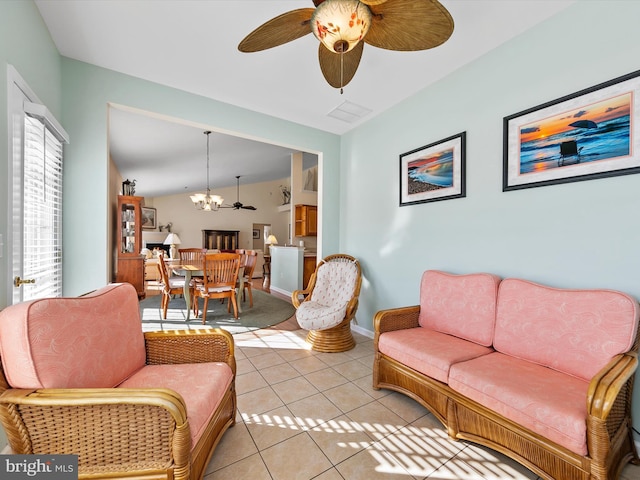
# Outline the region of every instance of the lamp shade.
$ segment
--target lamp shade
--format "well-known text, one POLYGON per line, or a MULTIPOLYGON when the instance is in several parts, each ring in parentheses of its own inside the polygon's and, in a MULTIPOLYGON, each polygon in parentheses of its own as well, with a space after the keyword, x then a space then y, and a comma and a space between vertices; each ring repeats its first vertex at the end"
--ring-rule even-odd
POLYGON ((372 14, 368 7, 357 0, 324 0, 314 11, 311 18, 311 26, 313 34, 326 46, 329 51, 337 53, 345 53, 353 49, 366 34, 371 24, 372 14))
POLYGON ((165 246, 166 245, 177 245, 181 244, 181 241, 178 235, 174 233, 170 233, 166 238, 164 241, 165 246))
POLYGON ((273 244, 277 244, 277 238, 272 234, 270 235, 269 235, 265 243, 271 245, 273 244))

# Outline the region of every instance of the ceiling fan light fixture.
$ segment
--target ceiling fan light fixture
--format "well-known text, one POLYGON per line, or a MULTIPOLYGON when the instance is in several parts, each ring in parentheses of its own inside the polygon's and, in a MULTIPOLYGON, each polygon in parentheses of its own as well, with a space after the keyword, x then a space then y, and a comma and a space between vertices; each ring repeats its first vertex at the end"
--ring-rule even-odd
POLYGON ((371 24, 372 14, 369 8, 358 0, 324 0, 314 11, 311 18, 311 26, 313 34, 326 46, 329 51, 337 53, 345 53, 353 49, 364 37, 368 31, 371 24))
POLYGON ((197 193, 190 196, 190 198, 196 209, 207 211, 218 211, 224 200, 220 195, 211 195, 209 183, 209 137, 212 131, 205 131, 204 134, 207 135, 207 185, 206 194, 202 193, 197 193))

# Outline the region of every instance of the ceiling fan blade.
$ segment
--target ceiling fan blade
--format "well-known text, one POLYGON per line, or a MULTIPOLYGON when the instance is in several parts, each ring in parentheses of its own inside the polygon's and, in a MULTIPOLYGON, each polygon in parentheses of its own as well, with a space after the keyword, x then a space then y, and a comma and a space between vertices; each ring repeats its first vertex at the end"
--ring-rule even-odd
POLYGON ((373 46, 389 50, 408 51, 425 50, 441 45, 450 37, 454 29, 454 22, 447 9, 436 0, 388 0, 382 4, 370 6, 373 16, 370 28, 363 41, 373 46))
POLYGON ((388 0, 360 0, 360 2, 369 6, 374 5, 378 5, 383 3, 387 1, 388 0))
POLYGON ((258 209, 254 206, 243 206, 240 208, 244 209, 251 210, 256 210, 258 209))
POLYGON ((321 42, 319 45, 319 61, 321 70, 327 82, 334 88, 340 88, 346 86, 351 80, 355 74, 359 65, 364 46, 364 42, 359 42, 352 50, 344 54, 340 54, 332 52, 325 47, 321 42))
POLYGON ((310 21, 311 16, 315 9, 311 8, 304 8, 287 12, 270 20, 258 27, 243 39, 238 46, 239 51, 247 53, 260 51, 278 46, 300 38, 311 33, 310 21))

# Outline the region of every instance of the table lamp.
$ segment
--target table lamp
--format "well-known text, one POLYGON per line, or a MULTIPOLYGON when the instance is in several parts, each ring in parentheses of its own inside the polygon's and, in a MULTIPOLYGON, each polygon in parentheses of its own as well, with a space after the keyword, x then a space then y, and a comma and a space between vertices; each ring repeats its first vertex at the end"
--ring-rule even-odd
POLYGON ((277 238, 272 234, 270 234, 265 242, 265 244, 269 245, 273 245, 277 244, 277 238))
POLYGON ((182 244, 178 235, 174 233, 170 233, 166 238, 163 243, 165 245, 170 245, 170 259, 173 260, 177 258, 177 252, 176 245, 182 244))

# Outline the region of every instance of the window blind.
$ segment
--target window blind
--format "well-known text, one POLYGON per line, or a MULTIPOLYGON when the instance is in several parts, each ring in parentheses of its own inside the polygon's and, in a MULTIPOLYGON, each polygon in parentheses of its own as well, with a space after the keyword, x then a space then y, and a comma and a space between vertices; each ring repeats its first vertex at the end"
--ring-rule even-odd
POLYGON ((63 148, 60 140, 43 119, 27 114, 25 115, 24 132, 23 198, 24 204, 23 255, 24 260, 23 269, 23 278, 35 280, 35 284, 24 290, 23 300, 48 297, 58 297, 62 295, 62 176, 63 148))

